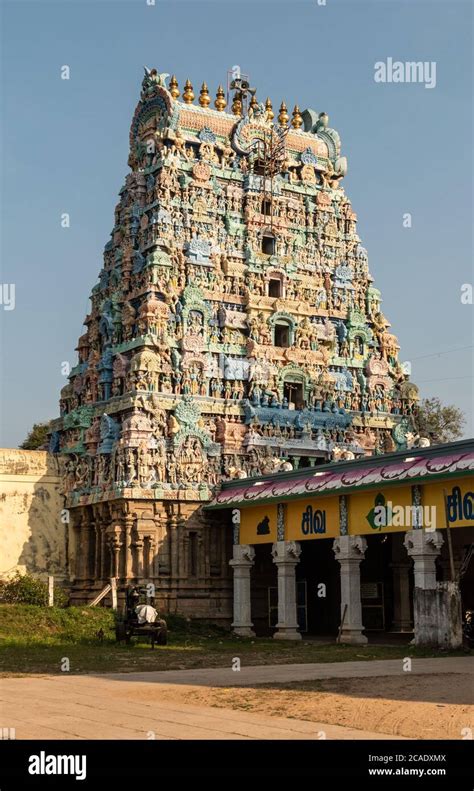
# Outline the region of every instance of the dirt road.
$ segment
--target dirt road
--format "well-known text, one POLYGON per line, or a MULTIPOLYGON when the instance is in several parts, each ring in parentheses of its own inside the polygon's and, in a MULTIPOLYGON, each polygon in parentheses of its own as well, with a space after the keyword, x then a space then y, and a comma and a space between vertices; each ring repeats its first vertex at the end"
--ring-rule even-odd
POLYGON ((228 669, 194 670, 90 676, 80 675, 9 677, 0 680, 0 703, 2 726, 16 729, 16 738, 84 739, 197 739, 342 739, 427 738, 462 739, 473 726, 474 663, 472 658, 414 659, 411 671, 403 670, 401 660, 328 664, 247 667, 238 672, 228 669))

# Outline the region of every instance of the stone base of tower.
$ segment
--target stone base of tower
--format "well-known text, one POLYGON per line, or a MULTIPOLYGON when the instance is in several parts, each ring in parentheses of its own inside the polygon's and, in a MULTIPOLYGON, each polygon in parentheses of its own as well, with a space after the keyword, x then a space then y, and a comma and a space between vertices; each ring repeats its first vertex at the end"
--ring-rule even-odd
MULTIPOLYGON (((75 567, 72 571, 71 603, 77 606, 91 602, 112 577, 116 577, 119 602, 123 601, 127 584, 155 585, 155 602, 161 613, 170 613, 230 625, 232 618, 232 582, 228 563, 232 553, 231 537, 219 518, 204 513, 201 503, 183 502, 115 500, 70 508, 75 546, 75 567)), ((106 604, 112 603, 106 598, 106 604)))

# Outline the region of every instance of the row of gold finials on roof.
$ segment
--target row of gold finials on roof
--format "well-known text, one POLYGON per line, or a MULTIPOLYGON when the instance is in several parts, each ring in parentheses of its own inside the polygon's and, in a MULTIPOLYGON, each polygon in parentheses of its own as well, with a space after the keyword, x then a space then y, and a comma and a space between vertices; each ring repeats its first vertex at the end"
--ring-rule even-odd
MULTIPOLYGON (((223 112, 227 105, 225 94, 223 87, 219 85, 214 103, 216 110, 223 112)), ((192 104, 194 100, 195 96, 191 82, 187 78, 184 88, 182 97, 184 104, 192 104)), ((205 108, 209 107, 211 100, 207 84, 204 82, 201 87, 200 94, 198 99, 200 106, 205 108)), ((292 113, 291 126, 296 129, 302 128, 303 120, 298 105, 295 105, 292 113)), ((286 126, 290 120, 286 104, 282 101, 278 116, 278 121, 281 126, 286 126)), ((175 74, 170 78, 169 91, 175 101, 180 96, 180 92, 175 74)), ((238 116, 242 115, 242 101, 238 94, 233 98, 232 109, 232 113, 238 116)), ((267 98, 265 104, 266 115, 268 120, 273 120, 274 114, 271 100, 267 98)), ((257 106, 258 102, 254 94, 249 102, 249 109, 253 109, 257 106)))

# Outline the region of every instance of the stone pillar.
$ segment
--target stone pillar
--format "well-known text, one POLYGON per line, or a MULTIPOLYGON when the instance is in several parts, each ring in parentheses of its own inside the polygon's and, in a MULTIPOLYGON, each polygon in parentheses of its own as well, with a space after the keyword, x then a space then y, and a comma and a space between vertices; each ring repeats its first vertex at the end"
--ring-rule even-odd
POLYGON ((436 577, 436 559, 440 554, 443 538, 439 530, 429 531, 425 529, 416 529, 406 533, 404 543, 408 553, 414 562, 414 638, 413 643, 417 646, 437 646, 439 641, 438 604, 438 597, 436 577))
POLYGON ((135 518, 131 515, 126 515, 123 519, 123 523, 124 527, 123 531, 124 535, 124 576, 126 580, 130 579, 133 575, 133 540, 132 535, 135 518))
POLYGON ((101 534, 101 553, 100 576, 100 581, 103 582, 106 576, 107 570, 107 539, 106 526, 105 521, 102 525, 101 534))
POLYGON ((341 623, 343 618, 340 642, 350 644, 365 644, 369 641, 363 634, 361 595, 360 590, 360 564, 363 559, 367 546, 367 540, 361 536, 342 535, 334 540, 333 548, 336 558, 340 565, 341 605, 341 623))
MULTIPOLYGON (((186 575, 190 577, 192 576, 191 552, 193 547, 193 542, 196 542, 196 534, 192 534, 193 531, 183 531, 180 557, 181 561, 181 567, 180 576, 182 577, 186 575)), ((194 570, 194 577, 198 577, 197 568, 198 562, 196 558, 196 567, 194 570)), ((197 555, 197 548, 196 553, 197 555)))
POLYGON ((119 531, 114 531, 110 538, 111 566, 111 576, 112 576, 118 579, 121 577, 120 568, 120 554, 123 542, 121 541, 119 531))
POLYGON ((180 515, 177 519, 176 529, 177 533, 177 548, 178 552, 177 557, 177 564, 178 588, 181 584, 180 580, 187 578, 188 574, 188 570, 186 563, 188 557, 186 551, 187 550, 186 543, 186 533, 183 524, 183 520, 180 515))
POLYGON ((98 582, 100 580, 101 560, 101 551, 102 523, 102 519, 96 515, 95 524, 94 522, 95 532, 95 547, 94 570, 94 582, 98 582))
POLYGON ((88 563, 87 562, 88 573, 87 575, 90 581, 95 581, 95 569, 96 549, 97 527, 95 518, 92 518, 90 524, 89 528, 89 532, 88 563))
POLYGON ((408 562, 394 562, 391 564, 393 576, 394 610, 393 622, 391 631, 396 632, 409 632, 413 631, 413 625, 411 617, 409 576, 410 566, 408 562))
POLYGON ((154 580, 157 576, 157 571, 155 567, 156 555, 157 547, 155 534, 151 534, 146 537, 147 539, 147 549, 148 553, 147 558, 147 567, 146 572, 148 579, 154 580))
POLYGON ((210 554, 207 550, 202 530, 197 532, 197 536, 195 540, 197 541, 197 564, 196 575, 198 579, 206 578, 210 578, 210 554))
POLYGON ((409 556, 414 560, 414 587, 426 590, 432 590, 436 589, 436 567, 435 563, 436 559, 440 553, 444 541, 440 531, 428 531, 424 529, 416 529, 406 533, 404 543, 409 556))
POLYGON ((82 579, 82 514, 78 508, 77 512, 73 512, 73 525, 74 547, 74 562, 73 577, 76 582, 82 579))
POLYGON ((178 530, 178 521, 177 516, 172 510, 169 517, 168 525, 170 542, 170 569, 172 585, 176 585, 179 571, 178 566, 179 555, 178 542, 179 535, 178 530))
POLYGON ((93 579, 93 570, 91 567, 92 537, 94 530, 94 524, 88 515, 86 515, 81 522, 80 558, 81 573, 80 577, 86 584, 93 579))
POLYGON ((301 635, 298 630, 297 613, 296 586, 295 569, 301 554, 301 548, 299 542, 289 541, 277 541, 272 548, 273 562, 277 565, 278 579, 278 614, 277 631, 274 635, 274 639, 285 640, 301 640, 301 635))
POLYGON ((144 539, 142 535, 138 534, 133 543, 135 550, 135 574, 133 575, 139 583, 143 583, 144 573, 144 539))
POLYGON ((169 549, 169 569, 168 592, 168 611, 172 613, 177 611, 177 592, 179 584, 178 575, 178 561, 179 557, 178 540, 178 508, 175 504, 171 503, 166 507, 167 515, 166 523, 167 529, 167 538, 169 549))
POLYGON ((234 585, 233 612, 234 616, 232 626, 234 634, 245 637, 253 637, 255 634, 252 628, 251 615, 251 597, 250 572, 254 562, 255 552, 254 548, 248 545, 233 545, 233 559, 229 560, 229 564, 233 569, 234 585))

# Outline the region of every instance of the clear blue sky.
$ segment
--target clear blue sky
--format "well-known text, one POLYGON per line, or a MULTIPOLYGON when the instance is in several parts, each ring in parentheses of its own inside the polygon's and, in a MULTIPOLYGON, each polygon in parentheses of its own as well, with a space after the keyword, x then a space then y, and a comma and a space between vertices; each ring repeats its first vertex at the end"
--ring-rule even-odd
POLYGON ((102 264, 102 252, 113 225, 113 210, 127 170, 129 124, 139 95, 144 64, 177 75, 181 87, 189 76, 197 93, 204 79, 213 94, 219 82, 225 83, 227 69, 238 63, 250 76, 260 98, 328 112, 331 125, 339 131, 350 168, 344 184, 359 219, 359 233, 368 251, 371 271, 384 297, 383 308, 401 342, 403 360, 413 360, 413 377, 424 395, 435 395, 470 414, 466 434, 472 436, 472 348, 452 351, 473 344, 473 307, 460 302, 460 284, 472 281, 472 62, 472 3, 459 0, 358 1, 329 0, 321 7, 316 0, 185 2, 106 0, 91 2, 16 2, 2 2, 3 57, 1 79, 3 130, 2 213, 2 283, 16 283, 16 309, 0 312, 2 331, 2 405, 0 446, 17 446, 34 422, 58 416, 58 394, 66 379, 61 374, 61 361, 76 362, 75 348, 89 304, 89 295, 102 264), (437 85, 432 91, 419 84, 375 84, 374 63, 389 58, 404 61, 437 61, 437 85), (71 229, 61 229, 60 214, 70 212, 71 229), (402 214, 412 213, 412 229, 402 228, 402 214), (71 80, 60 80, 60 67, 70 65, 71 80))

